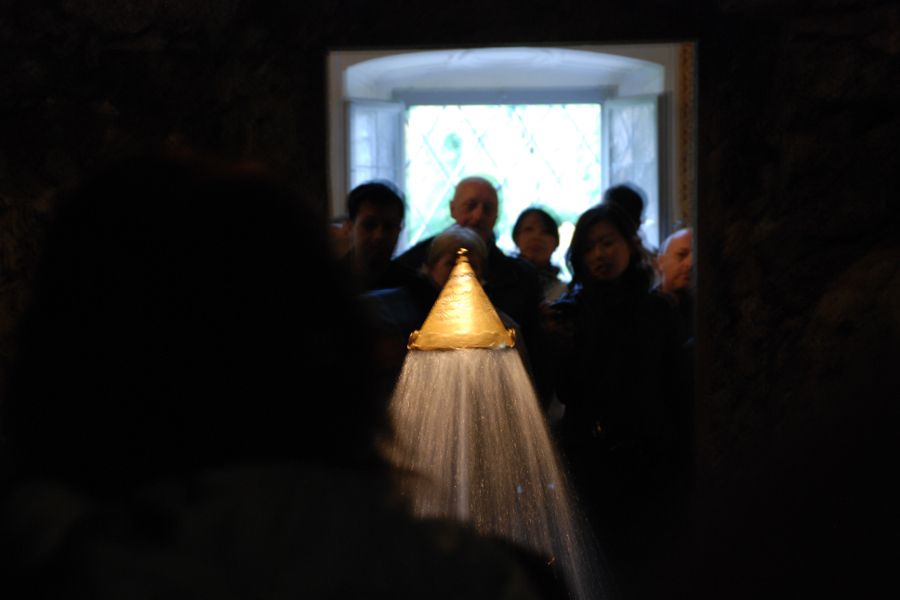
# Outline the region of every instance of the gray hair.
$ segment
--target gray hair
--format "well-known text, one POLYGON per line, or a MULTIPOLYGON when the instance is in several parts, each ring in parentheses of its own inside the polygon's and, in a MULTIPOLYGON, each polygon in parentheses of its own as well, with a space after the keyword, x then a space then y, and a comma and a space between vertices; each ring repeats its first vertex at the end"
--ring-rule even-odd
POLYGON ((476 231, 470 228, 454 224, 435 237, 431 243, 425 263, 426 269, 434 266, 441 257, 448 253, 454 253, 461 248, 467 248, 469 255, 469 259, 473 266, 477 263, 482 268, 486 265, 488 252, 486 243, 476 231))

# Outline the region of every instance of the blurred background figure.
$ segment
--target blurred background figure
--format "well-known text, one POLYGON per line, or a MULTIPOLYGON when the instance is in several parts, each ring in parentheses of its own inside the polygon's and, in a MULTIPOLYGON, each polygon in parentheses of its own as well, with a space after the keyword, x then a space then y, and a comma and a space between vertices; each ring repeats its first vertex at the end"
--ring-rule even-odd
POLYGON ((336 258, 344 257, 349 251, 351 247, 351 239, 350 234, 351 224, 346 214, 331 218, 329 230, 329 236, 332 243, 332 247, 333 253, 336 258))
POLYGON ((655 587, 661 580, 653 565, 664 549, 679 510, 684 472, 679 440, 688 434, 680 425, 688 406, 688 387, 681 340, 671 305, 650 290, 654 276, 650 259, 639 238, 637 220, 618 203, 602 203, 583 213, 577 222, 569 252, 569 263, 573 274, 572 291, 552 305, 547 325, 554 361, 555 391, 566 409, 560 426, 563 452, 573 474, 575 484, 587 506, 599 540, 609 555, 622 598, 653 598, 664 591, 655 587))
POLYGON ((643 212, 646 205, 646 195, 644 191, 635 184, 628 182, 609 187, 602 195, 601 204, 615 205, 622 209, 631 221, 630 225, 632 225, 640 239, 640 228, 643 223, 643 212))
POLYGON ((350 191, 347 201, 349 249, 342 260, 345 270, 351 274, 361 292, 396 285, 402 281, 397 274, 400 266, 391 262, 403 225, 405 213, 405 203, 402 193, 393 183, 385 180, 375 180, 361 184, 350 191))
POLYGON ((14 598, 120 598, 157 597, 244 599, 389 597, 402 598, 543 598, 542 567, 507 543, 480 538, 456 524, 414 521, 391 490, 395 474, 377 448, 392 439, 385 396, 378 393, 369 327, 354 295, 332 259, 325 217, 256 170, 155 157, 115 164, 59 201, 36 278, 31 303, 19 328, 19 349, 4 393, 0 426, 13 477, 0 496, 0 596, 14 598))
POLYGON ((692 229, 686 228, 677 231, 669 236, 662 245, 657 260, 657 266, 659 277, 658 290, 664 294, 674 302, 686 335, 693 338, 693 309, 694 305, 693 282, 693 274, 692 229))
MULTIPOLYGON (((134 159, 100 174, 60 200, 33 291, 33 301, 21 324, 21 348, 3 407, 2 426, 14 461, 24 476, 53 476, 93 489, 122 490, 151 478, 211 467, 237 460, 317 457, 348 463, 371 455, 368 445, 381 406, 362 383, 348 382, 333 391, 338 401, 357 405, 357 415, 338 424, 326 403, 296 404, 308 391, 296 381, 302 373, 329 382, 340 381, 346 367, 324 351, 336 344, 315 317, 359 326, 362 343, 343 351, 349 364, 365 363, 369 338, 347 286, 332 267, 324 216, 257 172, 220 165, 155 158, 134 159), (323 445, 319 430, 299 434, 311 418, 350 436, 346 443, 323 445), (310 293, 310 282, 325 293, 310 293)), ((359 382, 369 377, 361 370, 359 382)))
POLYGON ((544 303, 552 302, 559 298, 566 290, 566 284, 559 279, 560 268, 551 263, 551 258, 559 245, 559 223, 544 209, 537 207, 531 207, 521 212, 513 227, 512 238, 519 250, 519 257, 527 261, 534 266, 537 270, 542 289, 544 303))

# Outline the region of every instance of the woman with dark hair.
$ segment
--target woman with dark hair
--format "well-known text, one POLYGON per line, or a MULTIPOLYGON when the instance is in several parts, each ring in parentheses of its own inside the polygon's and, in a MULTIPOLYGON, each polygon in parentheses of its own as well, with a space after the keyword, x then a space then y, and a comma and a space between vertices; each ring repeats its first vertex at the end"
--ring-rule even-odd
POLYGON ((646 572, 648 552, 667 524, 662 517, 670 507, 681 467, 678 442, 686 392, 684 361, 671 305, 651 292, 654 271, 638 236, 637 223, 617 204, 601 204, 583 213, 577 223, 567 259, 573 274, 572 291, 553 305, 548 326, 553 345, 555 391, 566 410, 560 426, 561 443, 577 488, 586 504, 601 542, 606 548, 626 597, 653 578, 646 572))
POLYGON ((512 238, 519 250, 519 257, 534 266, 537 270, 543 293, 543 302, 552 302, 559 298, 566 290, 566 285, 558 277, 560 269, 551 263, 551 257, 559 245, 558 222, 545 210, 538 207, 531 207, 524 210, 517 219, 512 230, 512 238))

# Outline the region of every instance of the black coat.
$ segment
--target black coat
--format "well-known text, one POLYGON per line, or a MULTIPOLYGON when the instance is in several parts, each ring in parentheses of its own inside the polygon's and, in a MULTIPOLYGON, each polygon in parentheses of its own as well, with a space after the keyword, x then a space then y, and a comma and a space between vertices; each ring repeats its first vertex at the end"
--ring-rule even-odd
POLYGON ((657 294, 632 290, 616 283, 588 288, 580 286, 551 306, 550 324, 554 389, 566 409, 561 428, 562 442, 573 462, 590 464, 600 460, 623 460, 638 471, 662 469, 662 464, 682 460, 690 433, 690 374, 684 348, 684 340, 672 305, 657 294))

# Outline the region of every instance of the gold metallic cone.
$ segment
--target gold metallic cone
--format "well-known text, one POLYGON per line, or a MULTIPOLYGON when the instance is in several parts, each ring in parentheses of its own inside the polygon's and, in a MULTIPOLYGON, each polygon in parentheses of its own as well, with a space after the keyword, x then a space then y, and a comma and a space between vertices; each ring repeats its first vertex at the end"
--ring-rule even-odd
POLYGON ((407 348, 421 350, 443 350, 467 348, 488 348, 513 347, 515 343, 514 330, 505 328, 498 315, 479 282, 467 258, 465 249, 459 249, 457 260, 448 280, 420 330, 412 332, 407 348))

